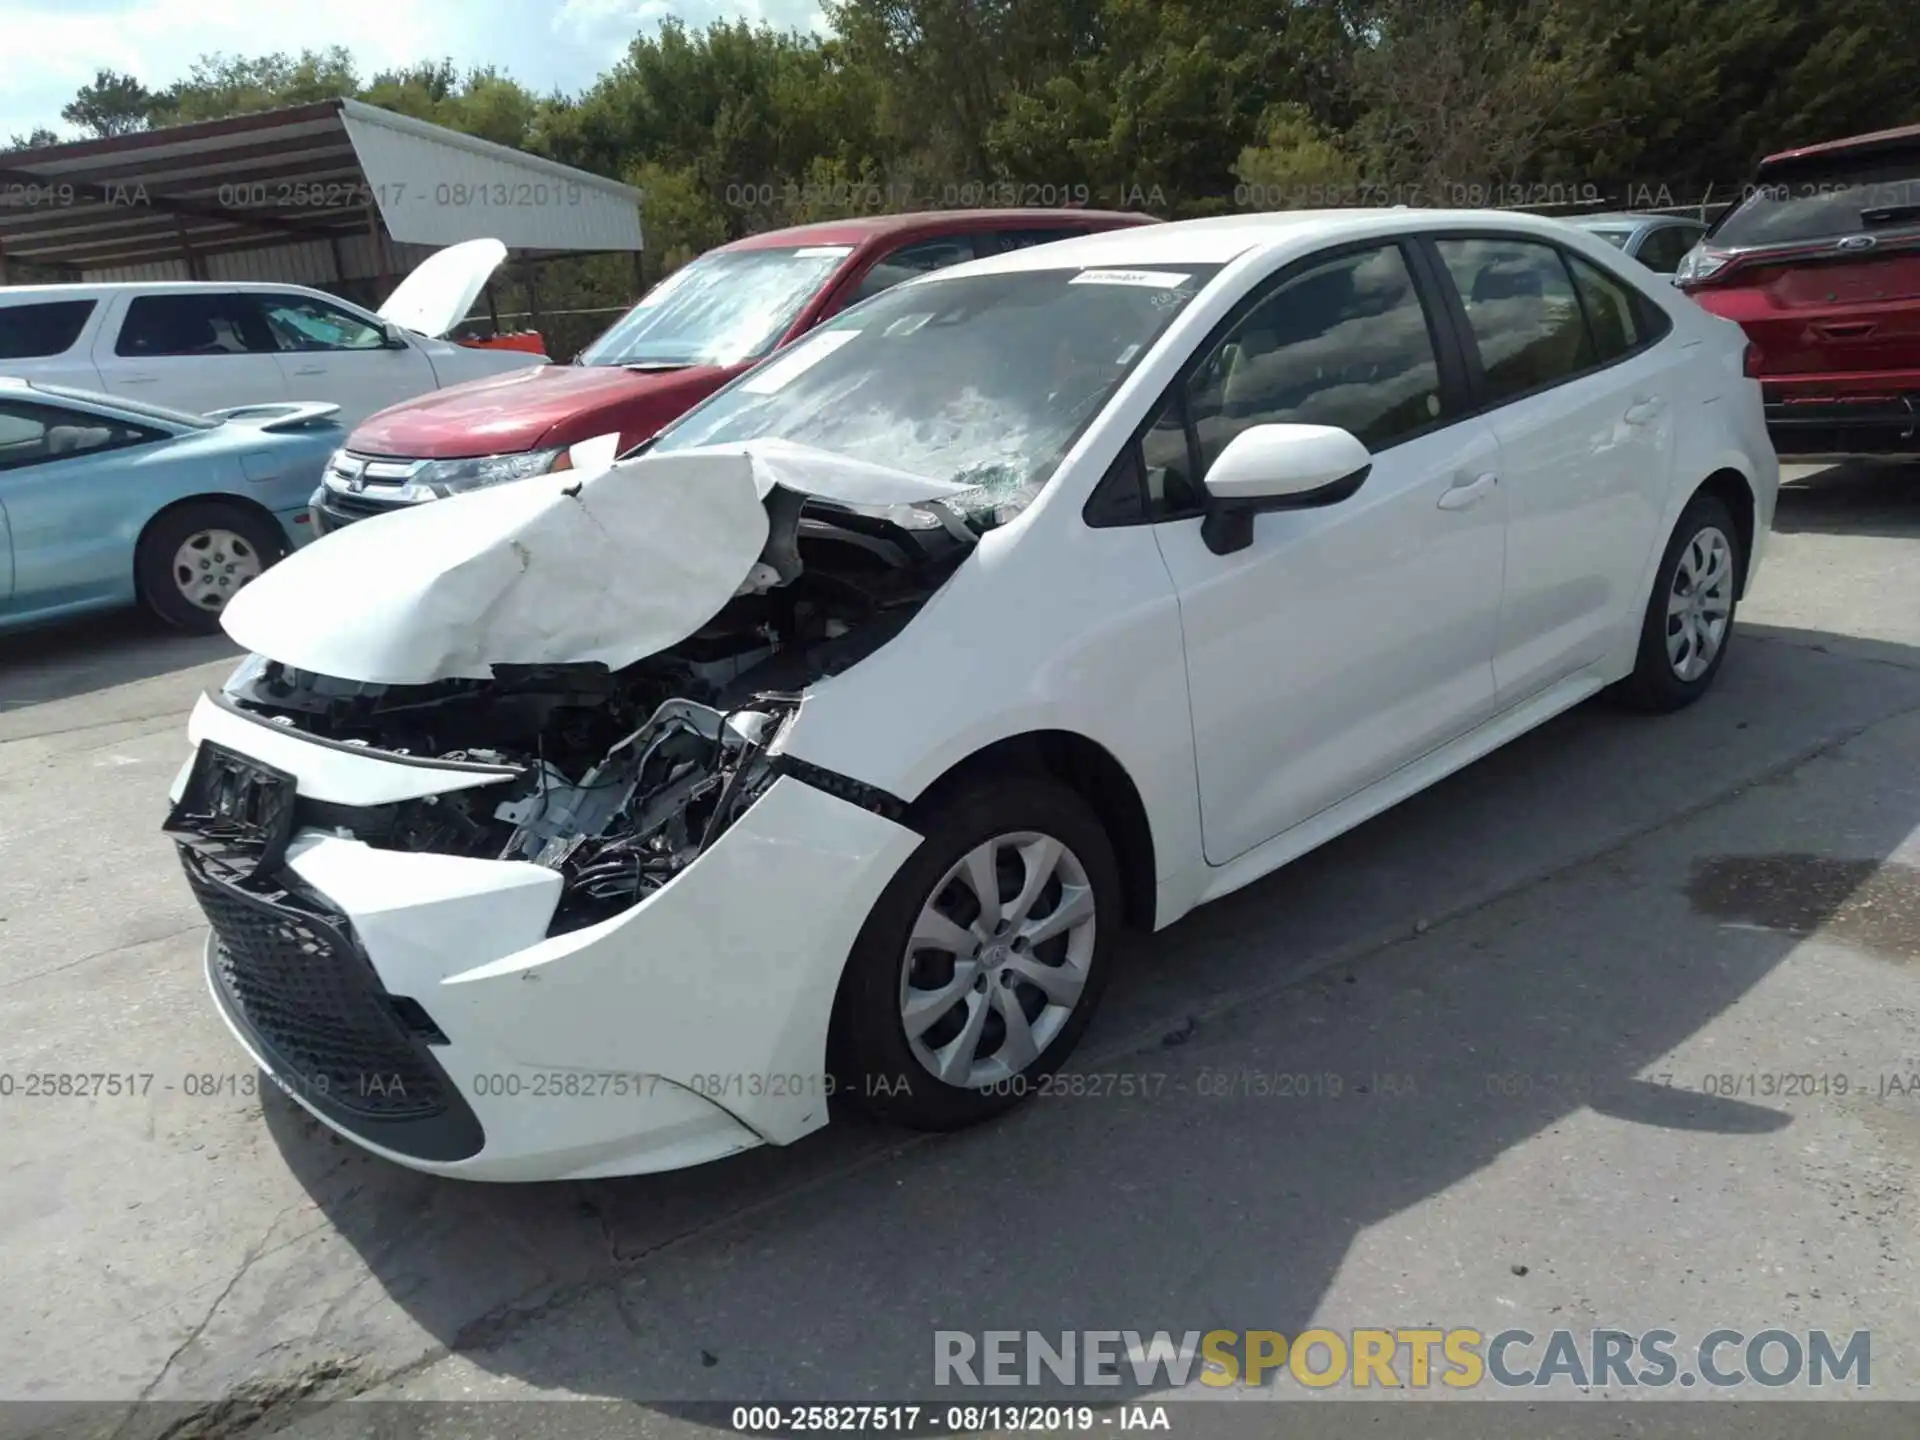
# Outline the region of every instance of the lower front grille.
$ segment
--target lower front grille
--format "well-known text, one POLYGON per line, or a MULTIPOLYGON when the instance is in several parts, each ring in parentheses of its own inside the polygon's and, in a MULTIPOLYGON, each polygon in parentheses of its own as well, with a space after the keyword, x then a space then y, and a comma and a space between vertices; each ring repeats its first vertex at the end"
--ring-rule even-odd
POLYGON ((324 506, 328 511, 345 520, 352 520, 390 513, 413 506, 395 501, 383 501, 377 495, 338 491, 330 489, 325 492, 324 506))
POLYGON ((190 847, 181 845, 182 862, 190 884, 214 932, 209 970, 224 1006, 282 1082, 340 1126, 386 1147, 428 1159, 457 1160, 478 1152, 483 1138, 477 1120, 419 1037, 409 1031, 344 921, 285 899, 268 899, 211 874, 190 847))

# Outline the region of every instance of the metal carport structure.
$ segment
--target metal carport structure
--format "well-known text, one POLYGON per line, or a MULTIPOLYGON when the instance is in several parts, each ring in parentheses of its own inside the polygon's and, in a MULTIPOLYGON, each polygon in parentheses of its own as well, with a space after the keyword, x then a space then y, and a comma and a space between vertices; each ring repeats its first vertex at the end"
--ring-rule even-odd
POLYGON ((498 238, 523 260, 577 252, 641 251, 640 191, 618 182, 345 97, 305 105, 0 154, 0 284, 29 278, 83 280, 187 279, 276 281, 321 286, 373 304, 430 249, 483 235, 498 238))

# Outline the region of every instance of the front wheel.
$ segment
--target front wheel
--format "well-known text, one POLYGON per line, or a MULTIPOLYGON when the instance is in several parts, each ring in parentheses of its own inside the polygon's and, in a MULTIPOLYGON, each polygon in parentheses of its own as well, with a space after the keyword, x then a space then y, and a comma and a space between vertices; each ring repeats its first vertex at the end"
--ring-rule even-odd
POLYGON ((1676 710, 1694 702, 1709 688, 1723 661, 1732 634, 1739 578, 1745 562, 1733 516, 1724 502, 1714 495, 1696 495, 1683 512, 1664 553, 1644 618, 1634 672, 1618 687, 1619 698, 1638 709, 1657 712, 1676 710))
POLYGON ((951 1130, 989 1118, 1038 1091, 1069 1055, 1088 1025, 1104 985, 1121 914, 1118 870, 1111 845, 1095 814, 1075 792, 1044 775, 1018 775, 975 784, 938 805, 922 827, 925 838, 877 901, 854 946, 836 1003, 829 1057, 842 1095, 882 1118, 923 1130, 951 1130))

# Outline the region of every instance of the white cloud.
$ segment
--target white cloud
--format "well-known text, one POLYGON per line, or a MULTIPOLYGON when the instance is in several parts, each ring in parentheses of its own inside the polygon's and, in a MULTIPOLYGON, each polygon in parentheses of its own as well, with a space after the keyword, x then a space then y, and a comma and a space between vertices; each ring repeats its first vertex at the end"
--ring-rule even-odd
POLYGON ((58 111, 101 68, 131 73, 153 89, 183 78, 200 55, 215 51, 247 56, 344 45, 363 74, 420 60, 450 58, 462 67, 492 65, 538 91, 579 91, 621 56, 632 36, 674 13, 696 28, 716 18, 744 18, 785 27, 820 28, 824 23, 816 0, 462 0, 198 0, 185 19, 178 0, 0 0, 0 35, 7 37, 4 91, 0 93, 0 141, 43 124, 64 131, 58 111))

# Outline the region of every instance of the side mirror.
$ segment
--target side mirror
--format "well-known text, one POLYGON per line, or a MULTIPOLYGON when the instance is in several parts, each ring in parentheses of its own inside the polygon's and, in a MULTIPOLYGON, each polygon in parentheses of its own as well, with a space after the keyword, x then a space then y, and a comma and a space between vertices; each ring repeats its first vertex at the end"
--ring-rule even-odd
POLYGON ((384 348, 395 349, 405 349, 409 347, 405 330, 395 322, 387 321, 383 323, 384 348))
POLYGON ((1370 471, 1371 455, 1359 438, 1339 427, 1295 424, 1266 424, 1249 427, 1231 439, 1204 476, 1206 496, 1201 536, 1212 552, 1223 555, 1245 548, 1252 540, 1253 515, 1266 511, 1315 508, 1345 501, 1358 490, 1370 471))

